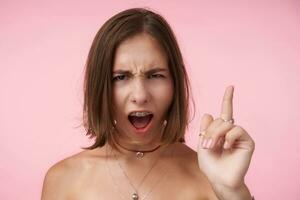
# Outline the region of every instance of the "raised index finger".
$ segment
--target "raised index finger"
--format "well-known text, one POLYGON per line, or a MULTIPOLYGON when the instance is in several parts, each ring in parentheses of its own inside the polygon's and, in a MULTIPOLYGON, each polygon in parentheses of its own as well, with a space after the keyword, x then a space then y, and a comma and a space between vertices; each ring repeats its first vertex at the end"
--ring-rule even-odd
POLYGON ((221 114, 221 116, 220 116, 222 119, 229 120, 233 118, 233 97, 234 87, 232 86, 230 86, 226 88, 222 103, 221 114))

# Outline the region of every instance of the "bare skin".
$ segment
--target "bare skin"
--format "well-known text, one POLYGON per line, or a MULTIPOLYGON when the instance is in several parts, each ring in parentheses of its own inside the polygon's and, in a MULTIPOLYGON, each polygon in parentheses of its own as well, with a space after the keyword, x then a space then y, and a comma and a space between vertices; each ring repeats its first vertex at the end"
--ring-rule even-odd
MULTIPOLYGON (((106 147, 91 150, 86 150, 63 160, 51 167, 46 176, 44 182, 42 194, 42 200, 81 200, 122 199, 123 195, 129 200, 133 190, 117 164, 116 160, 109 153, 107 163, 106 162, 106 147), (116 187, 108 170, 107 165, 117 179, 117 183, 119 187, 116 187)), ((141 198, 150 191, 149 190, 153 189, 146 199, 153 199, 157 200, 166 199, 210 200, 218 200, 207 178, 199 169, 197 161, 197 153, 186 145, 181 143, 177 143, 166 147, 162 147, 156 151, 149 154, 144 157, 142 162, 133 157, 129 165, 129 159, 120 156, 119 161, 131 180, 136 187, 149 168, 145 167, 140 167, 153 163, 159 154, 163 155, 142 184, 138 189, 141 198), (135 161, 134 165, 131 163, 135 161)))
MULTIPOLYGON (((254 142, 244 129, 224 120, 230 120, 233 116, 232 105, 233 87, 228 87, 225 92, 220 118, 213 119, 211 115, 204 115, 201 126, 202 133, 199 137, 199 145, 197 153, 184 144, 178 143, 162 147, 138 160, 132 152, 126 152, 116 153, 119 162, 134 186, 136 187, 141 200, 148 192, 153 191, 145 198, 156 200, 166 199, 211 200, 224 199, 250 199, 250 193, 243 182, 244 176, 248 168, 254 148, 254 142), (143 183, 139 184, 156 159, 160 159, 143 183), (219 145, 217 141, 222 138, 226 139, 227 145, 219 145)), ((155 148, 159 141, 166 113, 172 101, 174 91, 165 53, 157 41, 147 34, 141 34, 126 40, 120 44, 116 52, 115 64, 113 68, 113 98, 114 116, 116 120, 116 131, 117 141, 128 148, 142 150, 155 148), (149 111, 154 114, 148 129, 144 131, 143 135, 137 132, 133 125, 128 119, 128 114, 133 111, 149 111)), ((133 190, 117 162, 109 151, 106 155, 106 148, 97 148, 93 150, 84 151, 68 158, 54 165, 48 172, 45 179, 42 195, 42 200, 72 200, 131 199, 133 190)))
MULTIPOLYGON (((113 76, 113 102, 117 129, 118 142, 132 149, 151 149, 157 146, 166 112, 171 103, 173 95, 172 79, 168 67, 166 55, 157 41, 147 34, 141 34, 123 41, 117 49, 113 76), (155 114, 149 129, 143 136, 136 134, 134 129, 127 117, 129 112, 138 110, 148 110, 155 114)), ((217 199, 207 178, 201 171, 198 164, 197 153, 184 144, 177 143, 169 146, 164 146, 140 159, 135 158, 134 153, 123 150, 121 153, 116 153, 117 157, 133 184, 137 188, 140 200, 152 190, 146 199, 163 200, 167 199, 212 200, 217 199), (160 159, 141 185, 141 181, 156 159, 160 159)), ((130 199, 133 189, 128 182, 120 167, 109 150, 106 164, 106 148, 95 148, 97 149, 84 151, 68 158, 54 165, 48 172, 45 179, 42 195, 42 200, 96 200, 107 199, 111 200, 130 199), (113 179, 118 185, 117 189, 113 179)))

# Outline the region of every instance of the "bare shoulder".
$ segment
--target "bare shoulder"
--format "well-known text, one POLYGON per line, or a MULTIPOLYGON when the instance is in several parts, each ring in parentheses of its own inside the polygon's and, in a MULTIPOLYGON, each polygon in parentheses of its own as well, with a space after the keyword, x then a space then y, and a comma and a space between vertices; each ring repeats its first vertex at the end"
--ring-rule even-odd
POLYGON ((204 176, 201 172, 198 166, 197 156, 197 152, 187 145, 183 143, 177 143, 174 150, 174 156, 177 166, 178 166, 183 170, 184 174, 189 175, 191 175, 193 178, 196 175, 201 177, 204 176))
POLYGON ((190 147, 183 143, 177 143, 176 146, 174 153, 175 158, 180 171, 182 171, 180 173, 186 180, 189 184, 192 190, 198 192, 197 196, 199 197, 196 199, 203 199, 216 200, 218 199, 215 194, 209 181, 205 175, 200 169, 198 165, 198 161, 197 152, 190 147))
POLYGON ((93 167, 98 166, 104 166, 98 163, 104 162, 104 154, 102 154, 100 149, 93 150, 85 150, 78 153, 62 160, 50 167, 45 176, 43 185, 42 194, 42 200, 54 199, 56 200, 69 199, 69 195, 71 195, 74 188, 78 187, 84 177, 87 177, 88 173, 91 173, 93 167))

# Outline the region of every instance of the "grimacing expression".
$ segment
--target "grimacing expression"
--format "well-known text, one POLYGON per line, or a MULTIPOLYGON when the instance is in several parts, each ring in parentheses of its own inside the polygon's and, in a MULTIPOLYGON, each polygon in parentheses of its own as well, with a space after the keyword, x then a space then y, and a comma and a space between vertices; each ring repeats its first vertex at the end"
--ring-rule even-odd
POLYGON ((160 137, 163 122, 166 118, 167 112, 172 102, 174 89, 172 77, 170 73, 166 54, 155 38, 146 33, 142 33, 127 39, 120 44, 116 50, 112 76, 113 86, 113 103, 114 117, 117 122, 117 129, 118 133, 122 138, 122 140, 130 141, 130 143, 143 144, 155 141, 160 137), (133 111, 142 111, 138 113, 133 111))

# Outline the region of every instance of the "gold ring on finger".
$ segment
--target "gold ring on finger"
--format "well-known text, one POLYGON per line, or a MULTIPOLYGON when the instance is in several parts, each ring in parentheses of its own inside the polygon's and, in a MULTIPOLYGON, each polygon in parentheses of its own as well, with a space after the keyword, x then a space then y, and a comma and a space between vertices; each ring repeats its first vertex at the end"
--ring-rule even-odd
POLYGON ((234 124, 234 119, 233 118, 229 120, 221 118, 224 122, 228 122, 232 124, 234 124))

